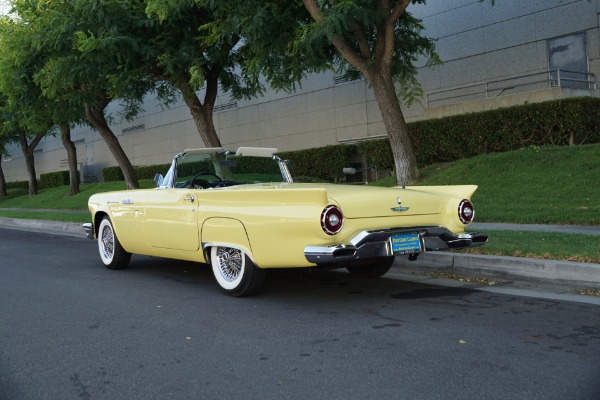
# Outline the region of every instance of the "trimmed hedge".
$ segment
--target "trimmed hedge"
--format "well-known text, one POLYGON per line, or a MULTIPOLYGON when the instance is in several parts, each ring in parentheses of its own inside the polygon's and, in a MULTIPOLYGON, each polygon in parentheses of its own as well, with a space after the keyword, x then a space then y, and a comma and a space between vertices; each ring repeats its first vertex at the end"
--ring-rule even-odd
MULTIPOLYGON (((581 97, 516 106, 475 113, 466 114, 409 123, 408 127, 419 167, 434 163, 453 161, 481 154, 514 150, 531 146, 580 144, 600 142, 600 98, 581 97)), ((393 158, 388 138, 360 143, 357 146, 369 166, 373 165, 377 169, 394 169, 393 158)))
MULTIPOLYGON (((154 165, 140 167, 134 167, 135 173, 138 179, 154 179, 154 176, 158 173, 164 174, 170 168, 170 164, 158 164, 154 165)), ((114 166, 105 168, 102 171, 104 181, 123 181, 124 177, 122 172, 119 166, 114 166)))
POLYGON ((60 171, 56 172, 44 173, 40 175, 39 185, 40 189, 46 189, 51 188, 58 187, 70 184, 70 173, 67 169, 67 171, 60 171))
POLYGON ((6 185, 7 189, 23 189, 28 190, 29 188, 29 182, 27 181, 14 181, 12 182, 7 182, 6 185))
MULTIPOLYGON (((579 97, 511 107, 409 123, 408 127, 419 167, 434 163, 453 161, 485 153, 509 151, 531 146, 600 143, 600 98, 579 97)), ((297 151, 279 153, 280 158, 290 160, 297 176, 336 182, 343 180, 342 168, 350 166, 357 153, 363 157, 367 165, 379 170, 394 170, 394 161, 388 138, 362 142, 355 145, 334 145, 297 151)), ((268 160, 237 159, 238 172, 272 172, 272 162, 268 160)), ((170 166, 167 164, 135 168, 138 179, 152 179, 158 171, 164 173, 170 166)), ((110 167, 103 170, 104 180, 124 180, 119 167, 110 167)), ((181 171, 180 176, 192 175, 193 171, 205 170, 213 172, 213 165, 209 162, 200 169, 191 163, 189 172, 181 171)))
POLYGON ((531 146, 580 144, 600 142, 600 98, 584 97, 558 100, 510 107, 475 113, 453 116, 432 120, 421 121, 409 124, 409 130, 419 165, 421 166, 437 162, 452 161, 485 153, 509 151, 531 146))
POLYGON ((283 159, 290 160, 296 176, 301 177, 309 177, 332 182, 340 182, 344 179, 343 168, 350 166, 353 158, 357 151, 356 145, 330 145, 323 147, 290 152, 283 152, 278 155, 283 159))
MULTIPOLYGON (((134 167, 134 171, 138 179, 154 179, 156 174, 166 174, 171 165, 170 163, 168 164, 158 164, 140 167, 134 167)), ((193 162, 181 164, 178 172, 179 176, 186 176, 194 174, 200 171, 214 172, 214 168, 211 162, 207 161, 201 161, 197 162, 193 162)), ((114 166, 105 168, 102 171, 104 181, 124 181, 124 176, 119 166, 114 166)))

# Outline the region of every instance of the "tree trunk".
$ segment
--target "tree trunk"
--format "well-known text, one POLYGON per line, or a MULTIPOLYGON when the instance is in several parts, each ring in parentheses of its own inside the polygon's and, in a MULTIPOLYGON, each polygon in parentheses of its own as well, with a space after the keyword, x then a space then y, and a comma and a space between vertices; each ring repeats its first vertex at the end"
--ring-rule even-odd
POLYGON ((70 190, 68 196, 72 196, 79 193, 80 177, 79 172, 77 166, 77 154, 75 145, 71 139, 71 134, 69 124, 62 123, 60 124, 61 138, 63 145, 67 152, 68 162, 70 174, 70 190))
POLYGON ((207 81, 207 94, 203 105, 195 92, 188 82, 179 82, 177 85, 181 92, 184 100, 189 109, 198 131, 206 147, 221 147, 221 143, 214 128, 213 115, 214 104, 216 97, 208 96, 209 87, 212 86, 208 78, 207 81))
POLYGON ((390 142, 395 162, 395 172, 398 185, 403 186, 415 183, 418 179, 418 171, 416 159, 411 140, 409 136, 407 126, 400 105, 391 76, 387 77, 380 71, 375 71, 365 76, 372 87, 390 142))
POLYGON ((39 191, 35 168, 34 152, 35 148, 39 143, 45 134, 39 134, 35 136, 31 143, 28 142, 27 135, 23 129, 18 129, 18 139, 24 156, 29 177, 29 196, 33 196, 37 195, 39 191))
POLYGON ((132 165, 116 137, 110 128, 105 118, 103 109, 99 110, 91 106, 86 103, 84 106, 87 119, 90 123, 99 133, 107 145, 121 169, 126 183, 127 189, 137 189, 140 187, 132 165))
POLYGON ((4 172, 3 174, 2 163, 2 155, 0 152, 0 198, 3 198, 7 196, 7 187, 4 172))
MULTIPOLYGON (((198 131, 206 147, 221 147, 222 145, 214 127, 213 113, 218 87, 218 76, 209 74, 206 81, 207 87, 203 105, 193 89, 186 80, 177 82, 177 86, 181 92, 184 100, 189 109, 198 131)), ((221 168, 220 161, 224 158, 218 154, 212 155, 212 161, 215 169, 215 173, 224 180, 232 180, 231 170, 227 168, 221 168)))

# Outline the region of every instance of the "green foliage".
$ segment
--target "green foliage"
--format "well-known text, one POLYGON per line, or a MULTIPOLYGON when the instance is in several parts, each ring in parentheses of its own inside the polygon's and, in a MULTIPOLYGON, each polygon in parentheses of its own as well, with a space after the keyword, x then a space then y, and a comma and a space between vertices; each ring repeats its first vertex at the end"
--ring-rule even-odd
POLYGON ((124 177, 120 167, 116 166, 111 166, 113 167, 108 167, 103 169, 102 172, 104 182, 124 181, 124 177))
MULTIPOLYGON (((414 146, 419 166, 462 159, 485 153, 502 152, 531 146, 560 145, 592 143, 600 143, 600 99, 588 97, 567 99, 502 108, 483 112, 459 115, 437 119, 420 121, 408 124, 409 133, 414 146)), ((381 169, 392 169, 394 164, 391 148, 387 139, 383 139, 357 144, 368 165, 381 169)))
POLYGON ((353 156, 357 151, 356 146, 350 145, 332 145, 323 147, 297 151, 280 153, 279 156, 283 159, 290 160, 296 176, 318 178, 318 180, 323 180, 338 183, 344 179, 343 168, 349 166, 353 156))
POLYGON ((261 174, 272 174, 276 173, 279 174, 279 170, 276 163, 270 158, 256 157, 229 157, 229 159, 235 161, 235 166, 233 169, 236 175, 239 174, 252 174, 256 173, 261 174))
POLYGON ((7 182, 7 189, 22 189, 26 190, 29 188, 29 184, 28 181, 15 181, 11 182, 7 182))
POLYGON ((377 170, 394 170, 394 160, 391 148, 389 142, 386 138, 385 140, 374 140, 361 142, 357 144, 358 150, 363 157, 366 165, 374 168, 377 170))
MULTIPOLYGON (((183 163, 178 166, 178 176, 181 177, 188 176, 192 176, 201 172, 205 172, 214 173, 215 169, 213 163, 207 160, 205 161, 197 161, 193 162, 183 163)), ((166 172, 170 166, 170 165, 165 168, 162 173, 166 172)), ((152 179, 154 176, 152 174, 152 179)))
POLYGON ((554 101, 516 106, 476 113, 452 116, 440 119, 421 121, 409 124, 409 131, 416 153, 419 165, 456 160, 485 153, 500 152, 531 146, 552 145, 568 145, 570 140, 575 144, 600 142, 600 98, 572 98, 554 101))
POLYGON ((170 168, 170 164, 159 164, 155 165, 152 165, 140 167, 134 167, 135 174, 138 179, 154 179, 156 174, 165 174, 168 169, 170 168))
MULTIPOLYGON (((196 161, 198 162, 181 163, 178 168, 178 176, 191 176, 201 171, 204 171, 214 173, 214 167, 211 161, 196 161)), ((142 166, 134 167, 135 175, 140 179, 154 179, 156 174, 165 174, 171 166, 170 164, 155 164, 157 165, 142 166)), ((107 182, 123 181, 124 179, 121 169, 117 166, 113 166, 111 167, 107 167, 102 170, 103 180, 107 182)))
MULTIPOLYGON (((307 70, 311 71, 334 66, 354 77, 362 75, 369 81, 385 76, 388 84, 392 86, 392 80, 399 83, 400 95, 405 104, 410 105, 423 95, 422 89, 417 79, 417 60, 422 57, 428 67, 442 63, 435 51, 434 41, 422 35, 424 28, 421 20, 415 17, 409 12, 410 6, 404 11, 398 12, 402 7, 400 1, 387 2, 378 0, 364 1, 351 0, 339 1, 305 1, 307 9, 313 8, 311 14, 314 20, 298 24, 291 46, 291 52, 307 66, 307 70)), ((421 0, 415 0, 410 3, 425 3, 421 0)))
POLYGON ((59 171, 57 172, 45 173, 40 175, 40 189, 46 189, 65 185, 69 185, 70 181, 70 171, 59 171))

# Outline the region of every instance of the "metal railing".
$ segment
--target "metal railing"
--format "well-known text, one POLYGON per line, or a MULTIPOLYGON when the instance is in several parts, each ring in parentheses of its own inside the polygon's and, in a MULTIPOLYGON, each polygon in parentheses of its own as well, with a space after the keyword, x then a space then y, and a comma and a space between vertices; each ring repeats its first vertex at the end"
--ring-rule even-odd
POLYGON ((547 70, 534 73, 518 75, 502 79, 479 83, 458 86, 445 89, 428 92, 426 96, 426 104, 427 108, 434 107, 440 103, 453 104, 465 101, 493 98, 504 95, 513 94, 520 91, 535 90, 558 87, 592 90, 597 88, 596 76, 592 73, 581 72, 556 69, 558 70, 547 70))

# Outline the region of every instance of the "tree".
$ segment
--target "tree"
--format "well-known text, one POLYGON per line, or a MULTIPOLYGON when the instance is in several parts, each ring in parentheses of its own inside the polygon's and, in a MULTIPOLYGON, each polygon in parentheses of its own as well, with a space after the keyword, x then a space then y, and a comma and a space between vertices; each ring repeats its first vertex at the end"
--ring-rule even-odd
POLYGON ((286 87, 290 79, 296 79, 303 73, 321 71, 328 68, 334 68, 354 76, 363 76, 371 86, 386 128, 394 155, 397 184, 405 185, 416 181, 418 174, 416 160, 398 97, 396 84, 398 84, 402 99, 409 104, 423 93, 416 78, 417 72, 415 63, 419 57, 425 57, 429 66, 440 62, 434 50, 433 41, 422 36, 423 25, 406 10, 412 4, 424 4, 425 0, 309 0, 289 2, 275 0, 267 2, 247 0, 237 2, 244 37, 253 45, 258 56, 256 64, 274 87, 286 87))
POLYGON ((38 185, 35 168, 34 150, 44 136, 50 132, 52 126, 45 102, 41 101, 37 88, 33 82, 33 72, 36 60, 28 51, 28 47, 23 45, 32 34, 30 27, 17 21, 5 17, 0 20, 0 51, 3 56, 0 60, 0 91, 2 95, 0 102, 1 114, 3 125, 2 131, 4 136, 16 135, 24 156, 29 177, 29 195, 34 196, 38 194, 38 185))
MULTIPOLYGON (((263 87, 260 82, 258 73, 246 68, 244 63, 247 46, 241 39, 236 26, 230 22, 236 13, 224 13, 214 2, 206 0, 185 0, 176 2, 161 0, 148 0, 146 11, 152 23, 138 35, 147 45, 145 55, 146 68, 159 83, 165 83, 178 90, 189 109, 203 143, 208 147, 218 147, 222 145, 214 126, 213 113, 219 89, 230 93, 233 98, 247 98, 262 93, 263 87), (198 94, 201 88, 205 88, 203 99, 198 94)), ((158 93, 167 93, 162 98, 168 101, 173 92, 162 84, 158 93)), ((218 174, 226 173, 219 171, 219 163, 214 159, 213 161, 218 174)))
MULTIPOLYGON (((32 45, 33 39, 40 33, 35 31, 35 26, 21 19, 4 17, 0 24, 0 30, 3 57, 0 61, 0 85, 4 93, 8 95, 7 106, 12 105, 13 111, 5 115, 4 122, 12 124, 17 134, 26 162, 30 177, 30 195, 37 194, 37 179, 31 174, 35 174, 35 166, 33 155, 35 148, 45 134, 50 131, 55 124, 68 124, 68 119, 71 115, 68 108, 65 104, 54 101, 50 102, 42 98, 41 89, 34 83, 34 75, 42 66, 45 59, 44 51, 36 48, 32 45), (39 131, 31 139, 29 134, 30 129, 39 131)), ((61 135, 68 155, 70 174, 70 196, 79 193, 79 175, 77 170, 76 151, 69 134, 61 135)))
MULTIPOLYGON (((113 101, 123 101, 125 118, 132 118, 137 112, 143 96, 152 89, 153 83, 146 80, 138 68, 140 56, 136 43, 125 36, 115 36, 111 41, 97 42, 91 47, 85 41, 86 35, 97 37, 109 36, 114 32, 124 31, 137 19, 138 2, 119 0, 66 1, 38 2, 26 0, 16 0, 15 4, 21 18, 42 34, 35 37, 33 43, 34 48, 47 50, 45 62, 36 74, 35 81, 42 89, 43 95, 51 100, 60 99, 70 104, 78 104, 85 116, 87 123, 97 131, 106 143, 122 171, 128 188, 138 188, 139 184, 132 165, 111 128, 104 109, 113 101)), ((60 121, 64 134, 66 121, 60 121)))
POLYGON ((2 162, 5 156, 9 155, 6 149, 6 145, 10 142, 8 137, 1 134, 0 131, 0 198, 5 198, 8 194, 7 189, 7 185, 4 173, 2 167, 2 162))
POLYGON ((67 157, 70 174, 70 188, 68 196, 72 196, 77 194, 80 192, 79 187, 80 183, 80 175, 78 170, 77 153, 75 144, 71 138, 71 128, 69 122, 60 122, 59 127, 63 146, 67 152, 67 157))
POLYGON ((23 117, 19 113, 19 104, 11 103, 2 92, 0 95, 0 121, 2 121, 2 125, 0 125, 0 142, 4 144, 11 142, 15 140, 19 143, 25 159, 28 174, 29 192, 29 196, 34 196, 38 194, 38 185, 35 167, 35 163, 34 152, 36 147, 47 132, 33 133, 25 126, 23 117))
POLYGON ((17 128, 18 140, 24 156, 29 177, 29 196, 34 196, 38 194, 39 190, 35 167, 35 162, 34 151, 37 146, 46 133, 29 134, 24 127, 17 128))
POLYGON ((420 87, 416 79, 417 70, 414 64, 420 55, 428 58, 428 66, 440 62, 434 51, 434 45, 432 41, 419 35, 424 28, 420 20, 414 18, 406 9, 412 4, 424 4, 424 0, 325 1, 303 0, 303 4, 310 14, 314 22, 304 29, 305 38, 299 39, 306 43, 324 38, 331 42, 344 60, 354 69, 362 74, 371 86, 382 116, 394 155, 397 183, 403 186, 417 181, 418 173, 416 159, 398 97, 396 93, 395 82, 400 84, 404 100, 410 102, 420 93, 420 87))

